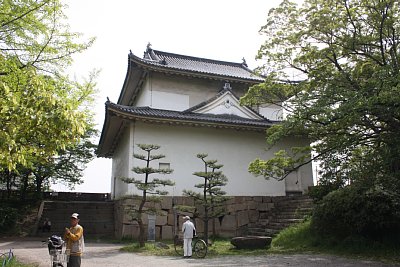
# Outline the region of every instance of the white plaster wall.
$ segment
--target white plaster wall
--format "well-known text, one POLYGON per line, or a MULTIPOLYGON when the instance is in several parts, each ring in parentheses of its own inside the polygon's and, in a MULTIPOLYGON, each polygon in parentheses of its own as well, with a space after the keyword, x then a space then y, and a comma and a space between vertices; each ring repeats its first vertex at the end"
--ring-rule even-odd
POLYGON ((151 107, 153 108, 162 109, 168 110, 183 111, 189 108, 189 95, 157 91, 153 91, 152 96, 152 103, 151 107))
POLYGON ((271 120, 278 121, 282 120, 283 114, 282 108, 280 106, 272 104, 268 105, 266 105, 259 108, 259 113, 266 118, 271 120))
MULTIPOLYGON (((313 177, 312 164, 310 163, 299 168, 298 170, 291 173, 285 178, 286 191, 300 191, 304 192, 308 191, 308 188, 313 185, 313 177)), ((286 146, 282 146, 287 149, 289 154, 291 150, 286 148, 306 146, 309 145, 309 141, 305 138, 287 138, 282 141, 286 146)))
MULTIPOLYGON (((203 170, 204 166, 201 161, 196 156, 197 153, 209 153, 209 159, 218 159, 220 164, 224 164, 222 170, 229 180, 228 185, 223 188, 230 195, 240 196, 257 195, 285 195, 286 191, 285 186, 285 181, 267 180, 261 177, 255 177, 247 171, 248 165, 251 161, 257 158, 267 159, 273 155, 273 151, 265 151, 265 133, 261 133, 242 131, 217 129, 211 128, 197 128, 177 126, 169 126, 148 124, 137 122, 135 129, 135 143, 159 144, 162 148, 157 152, 166 155, 166 158, 153 162, 153 167, 158 167, 158 162, 170 163, 174 173, 163 177, 174 180, 176 184, 173 188, 168 188, 171 195, 181 195, 183 189, 188 189, 197 190, 194 185, 201 182, 201 178, 194 176, 193 172, 203 170)), ((144 162, 134 159, 133 164, 137 164, 143 167, 144 162)), ((134 193, 135 189, 130 187, 130 193, 134 193)), ((140 153, 137 147, 135 153, 140 153)))
POLYGON ((150 107, 152 105, 151 92, 150 88, 151 88, 149 79, 147 79, 144 84, 142 89, 140 91, 138 96, 136 100, 135 106, 141 107, 148 106, 150 107))
MULTIPOLYGON (((134 105, 137 106, 149 106, 153 108, 174 110, 181 111, 196 105, 213 97, 223 88, 223 81, 218 81, 205 79, 191 78, 180 76, 175 76, 158 73, 150 73, 147 78, 138 96, 134 105)), ((240 97, 246 91, 243 87, 244 85, 238 85, 232 84, 232 89, 235 94, 240 97)))
POLYGON ((124 130, 124 133, 121 137, 118 145, 114 153, 112 160, 112 167, 111 188, 111 192, 112 196, 116 197, 126 195, 129 190, 129 185, 120 180, 121 177, 132 177, 131 167, 133 163, 132 158, 132 143, 133 127, 133 123, 124 130))

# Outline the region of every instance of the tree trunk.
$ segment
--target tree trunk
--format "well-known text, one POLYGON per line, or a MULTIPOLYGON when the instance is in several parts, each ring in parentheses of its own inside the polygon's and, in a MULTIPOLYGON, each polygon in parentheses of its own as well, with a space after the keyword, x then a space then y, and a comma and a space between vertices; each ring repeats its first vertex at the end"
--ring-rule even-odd
POLYGON ((26 172, 24 173, 23 173, 22 177, 22 181, 21 196, 20 195, 21 200, 25 200, 27 195, 28 181, 28 177, 30 173, 31 172, 26 172))
POLYGON ((35 174, 36 193, 36 197, 37 199, 41 199, 42 197, 42 187, 44 179, 44 177, 42 177, 39 175, 37 175, 35 174))
POLYGON ((208 212, 207 193, 206 191, 207 185, 207 179, 205 179, 204 193, 203 198, 204 196, 204 204, 205 202, 204 211, 204 240, 208 245, 208 223, 209 219, 208 212))
POLYGON ((7 199, 10 199, 11 195, 12 181, 12 176, 13 176, 7 169, 6 174, 6 180, 7 178, 6 185, 7 195, 7 199))
POLYGON ((216 231, 216 225, 215 218, 213 218, 212 221, 212 226, 213 238, 212 236, 213 239, 211 240, 215 240, 216 236, 217 236, 216 231))
POLYGON ((139 229, 140 230, 139 233, 139 245, 140 247, 144 247, 145 245, 145 229, 142 218, 141 219, 142 213, 139 213, 140 218, 138 219, 139 229))

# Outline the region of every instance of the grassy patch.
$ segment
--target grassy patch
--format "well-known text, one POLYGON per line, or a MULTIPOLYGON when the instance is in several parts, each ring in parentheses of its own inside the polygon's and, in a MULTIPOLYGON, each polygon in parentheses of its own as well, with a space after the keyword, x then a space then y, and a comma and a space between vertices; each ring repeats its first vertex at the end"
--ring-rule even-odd
MULTIPOLYGON (((218 239, 213 241, 212 246, 209 247, 207 257, 230 256, 236 255, 239 256, 255 256, 273 254, 286 254, 301 253, 324 254, 329 254, 359 259, 367 259, 381 261, 385 262, 400 263, 400 244, 397 240, 381 242, 368 240, 358 237, 347 238, 346 240, 339 241, 332 237, 327 237, 323 238, 316 235, 311 229, 309 220, 288 228, 284 230, 277 236, 273 240, 270 248, 266 249, 252 250, 239 250, 230 244, 230 239, 218 239)), ((169 241, 164 243, 169 246, 169 249, 163 249, 155 246, 155 243, 146 243, 145 248, 139 248, 138 243, 132 242, 120 250, 124 251, 147 255, 170 256, 178 256, 175 252, 173 242, 169 241)))
MULTIPOLYGON (((208 247, 207 257, 227 256, 234 255, 245 255, 249 256, 264 255, 268 253, 268 249, 250 250, 238 250, 230 243, 230 239, 223 239, 219 238, 219 239, 212 241, 212 245, 208 247)), ((160 248, 156 246, 156 243, 146 243, 145 247, 140 248, 138 242, 133 242, 130 244, 121 248, 121 251, 128 252, 139 253, 145 255, 170 256, 178 256, 175 251, 173 241, 167 241, 163 243, 169 246, 169 249, 160 248)))
POLYGON ((361 237, 349 237, 343 240, 336 239, 338 238, 326 236, 324 237, 316 235, 312 230, 310 226, 310 221, 306 221, 304 222, 283 230, 280 234, 273 239, 270 251, 272 253, 318 253, 331 254, 349 257, 375 260, 400 263, 400 255, 398 251, 400 250, 400 243, 396 240, 382 240, 384 241, 371 240, 361 237))
MULTIPOLYGON (((8 267, 38 267, 38 265, 34 264, 25 264, 20 262, 15 258, 14 258, 5 266, 8 267)), ((2 264, 2 261, 0 261, 0 264, 2 264)))
POLYGON ((168 245, 169 249, 157 247, 157 242, 154 243, 150 242, 146 243, 144 247, 140 247, 138 242, 132 242, 129 244, 121 248, 120 250, 126 252, 139 253, 145 255, 167 256, 177 256, 174 249, 173 242, 171 241, 167 241, 162 243, 168 245))

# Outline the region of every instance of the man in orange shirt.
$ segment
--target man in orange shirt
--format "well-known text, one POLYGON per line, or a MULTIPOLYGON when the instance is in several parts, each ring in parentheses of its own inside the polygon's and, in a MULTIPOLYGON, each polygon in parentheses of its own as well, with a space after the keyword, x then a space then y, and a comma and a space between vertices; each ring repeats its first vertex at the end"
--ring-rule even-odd
POLYGON ((64 240, 66 240, 67 244, 66 248, 70 250, 70 254, 69 261, 67 265, 67 267, 80 267, 81 265, 81 257, 83 253, 84 246, 83 227, 78 224, 79 222, 79 214, 77 213, 72 213, 70 223, 71 227, 65 229, 64 240))

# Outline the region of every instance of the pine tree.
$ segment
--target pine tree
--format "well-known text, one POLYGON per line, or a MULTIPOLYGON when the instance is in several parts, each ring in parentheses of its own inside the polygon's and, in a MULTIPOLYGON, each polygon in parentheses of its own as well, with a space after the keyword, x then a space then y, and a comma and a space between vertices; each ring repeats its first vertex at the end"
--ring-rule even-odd
POLYGON ((146 144, 136 144, 140 148, 147 153, 144 155, 134 153, 134 158, 144 161, 147 165, 143 167, 136 166, 131 170, 138 175, 144 175, 144 179, 130 178, 122 178, 123 182, 134 184, 137 189, 142 192, 139 205, 133 205, 130 214, 133 220, 139 224, 139 243, 140 247, 145 247, 145 229, 143 219, 143 214, 156 214, 157 210, 155 206, 151 207, 145 207, 145 203, 152 203, 159 202, 160 200, 159 196, 163 196, 168 194, 168 192, 158 188, 161 186, 173 186, 174 182, 168 179, 150 178, 150 175, 155 174, 169 174, 174 171, 171 169, 164 169, 149 167, 152 161, 161 159, 165 157, 164 155, 160 154, 153 155, 152 151, 160 149, 160 145, 146 144))
POLYGON ((226 185, 228 180, 226 176, 219 170, 224 166, 220 164, 217 164, 217 160, 206 160, 207 154, 197 154, 197 157, 203 161, 204 165, 204 171, 192 173, 194 175, 203 178, 203 183, 197 184, 194 186, 203 190, 203 192, 199 193, 189 190, 184 190, 184 195, 190 197, 194 198, 196 206, 201 206, 203 212, 200 216, 204 223, 204 240, 208 243, 208 227, 209 221, 213 219, 213 235, 216 236, 215 223, 215 218, 219 217, 224 214, 223 205, 228 198, 225 191, 220 188, 226 185))

